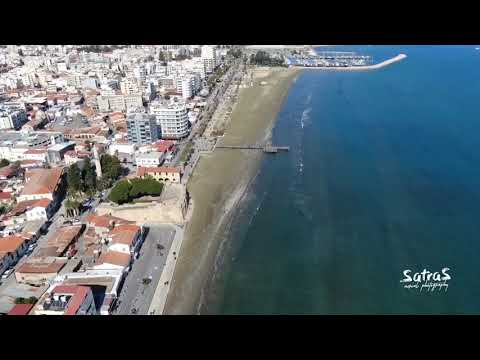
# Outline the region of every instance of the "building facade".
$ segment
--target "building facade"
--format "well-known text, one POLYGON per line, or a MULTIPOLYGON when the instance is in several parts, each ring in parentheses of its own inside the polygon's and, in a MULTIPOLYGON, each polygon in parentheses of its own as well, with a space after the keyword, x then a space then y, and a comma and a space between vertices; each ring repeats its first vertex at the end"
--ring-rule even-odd
POLYGON ((156 117, 157 123, 160 127, 161 139, 180 139, 186 137, 189 133, 189 123, 186 106, 182 103, 177 104, 173 103, 165 104, 166 103, 153 102, 150 107, 150 113, 156 117))
POLYGON ((143 145, 152 143, 159 139, 159 133, 157 123, 155 117, 151 115, 140 113, 132 113, 127 118, 127 132, 128 142, 132 144, 143 145))

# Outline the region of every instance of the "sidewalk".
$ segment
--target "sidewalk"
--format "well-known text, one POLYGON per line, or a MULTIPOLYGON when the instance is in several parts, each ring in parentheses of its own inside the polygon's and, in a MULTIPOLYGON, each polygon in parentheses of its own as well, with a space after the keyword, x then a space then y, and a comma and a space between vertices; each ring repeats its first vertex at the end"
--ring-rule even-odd
POLYGON ((169 251, 166 262, 156 289, 151 302, 148 312, 149 315, 162 315, 164 307, 165 306, 168 294, 173 277, 175 267, 181 247, 184 235, 184 229, 178 226, 173 225, 176 229, 175 236, 169 251))

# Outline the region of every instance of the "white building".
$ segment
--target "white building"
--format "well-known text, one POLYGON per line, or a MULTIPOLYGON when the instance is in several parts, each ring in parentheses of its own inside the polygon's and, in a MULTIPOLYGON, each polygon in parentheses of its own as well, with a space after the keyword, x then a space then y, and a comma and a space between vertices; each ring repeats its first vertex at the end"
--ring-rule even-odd
POLYGON ((204 45, 201 49, 201 57, 204 63, 206 73, 209 74, 213 72, 216 67, 216 53, 215 48, 214 46, 204 45))
POLYGON ((136 148, 136 144, 130 144, 126 142, 113 142, 109 147, 108 151, 110 155, 114 155, 118 153, 122 153, 132 155, 134 154, 136 148))
POLYGON ((179 139, 188 135, 189 131, 189 123, 186 105, 182 102, 178 103, 172 102, 168 103, 156 102, 152 102, 150 106, 150 113, 156 116, 157 123, 160 127, 161 137, 163 139, 179 139))
POLYGON ((165 153, 161 152, 150 152, 148 153, 140 153, 136 155, 136 164, 139 168, 140 166, 144 167, 156 167, 160 166, 163 162, 165 157, 165 153))
POLYGON ((121 92, 125 95, 135 94, 137 95, 142 92, 141 91, 141 90, 136 79, 128 78, 121 81, 120 86, 121 92))

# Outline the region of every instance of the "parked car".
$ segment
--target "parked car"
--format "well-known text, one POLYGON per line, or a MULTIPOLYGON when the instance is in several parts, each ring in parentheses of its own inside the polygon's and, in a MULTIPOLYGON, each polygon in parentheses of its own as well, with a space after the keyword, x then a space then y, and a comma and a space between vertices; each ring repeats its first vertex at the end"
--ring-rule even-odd
POLYGON ((14 271, 14 270, 15 269, 11 268, 7 270, 3 273, 1 278, 3 279, 7 279, 14 271))

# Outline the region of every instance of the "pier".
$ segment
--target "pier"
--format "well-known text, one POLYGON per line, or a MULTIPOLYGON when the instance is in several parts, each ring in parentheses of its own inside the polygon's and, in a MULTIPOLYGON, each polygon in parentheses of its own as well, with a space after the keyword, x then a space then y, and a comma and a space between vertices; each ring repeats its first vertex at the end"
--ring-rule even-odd
POLYGON ((285 152, 289 151, 289 147, 287 146, 276 146, 268 144, 263 146, 245 145, 219 145, 214 148, 225 149, 229 149, 250 150, 261 150, 266 153, 275 153, 283 151, 285 152))

